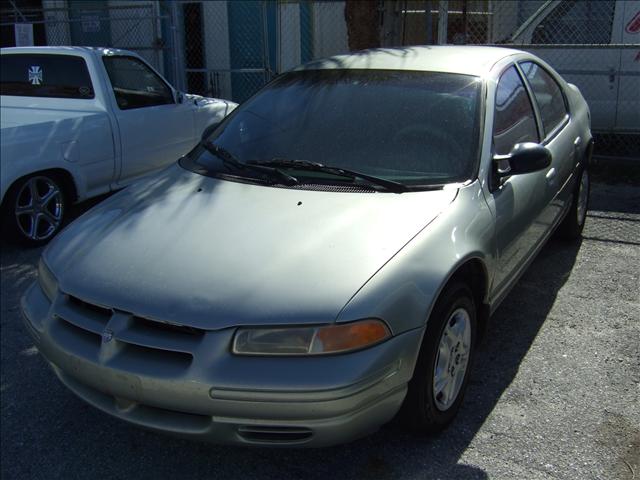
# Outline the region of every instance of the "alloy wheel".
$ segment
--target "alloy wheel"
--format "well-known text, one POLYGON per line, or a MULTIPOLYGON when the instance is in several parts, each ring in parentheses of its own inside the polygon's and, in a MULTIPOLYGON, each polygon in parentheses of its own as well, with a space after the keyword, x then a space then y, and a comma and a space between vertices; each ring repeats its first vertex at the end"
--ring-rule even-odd
POLYGON ((20 231, 24 236, 33 241, 40 241, 48 239, 55 234, 62 224, 64 209, 64 197, 60 188, 51 178, 43 176, 36 176, 27 180, 22 186, 17 195, 14 212, 16 219, 16 223, 20 231))
POLYGON ((440 338, 433 376, 433 395, 436 407, 441 411, 445 411, 451 407, 457 398, 464 380, 468 365, 471 345, 471 324, 469 314, 465 309, 459 308, 450 315, 440 338))

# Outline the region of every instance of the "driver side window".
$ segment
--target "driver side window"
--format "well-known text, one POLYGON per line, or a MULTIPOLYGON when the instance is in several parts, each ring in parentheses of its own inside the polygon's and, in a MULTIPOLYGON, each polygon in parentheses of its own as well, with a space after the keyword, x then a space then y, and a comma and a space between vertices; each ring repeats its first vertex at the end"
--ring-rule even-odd
POLYGON ((122 110, 132 109, 174 103, 172 92, 165 82, 146 65, 138 59, 133 57, 117 57, 103 57, 104 64, 111 82, 118 107, 122 110))
POLYGON ((497 87, 495 105, 493 132, 493 138, 495 153, 500 154, 508 154, 515 144, 525 142, 540 142, 534 112, 531 101, 520 76, 514 66, 510 66, 501 76, 497 87))

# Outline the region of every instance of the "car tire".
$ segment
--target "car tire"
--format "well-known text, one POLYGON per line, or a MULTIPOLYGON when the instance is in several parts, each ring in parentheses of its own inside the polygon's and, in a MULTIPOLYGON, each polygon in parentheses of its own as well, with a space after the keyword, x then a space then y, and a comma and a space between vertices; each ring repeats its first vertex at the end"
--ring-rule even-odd
POLYGON ((567 240, 576 240, 581 238, 585 223, 589 200, 590 190, 590 180, 589 169, 586 166, 579 171, 579 173, 572 197, 572 202, 570 208, 565 217, 558 227, 557 233, 560 238, 567 240))
POLYGON ((440 296, 429 319, 416 365, 400 415, 402 422, 411 430, 428 433, 436 433, 442 430, 453 420, 461 405, 471 369, 475 346, 477 327, 476 308, 470 288, 463 283, 456 282, 448 286, 440 296))
POLYGON ((3 203, 3 234, 10 240, 23 246, 32 247, 43 245, 53 238, 61 229, 63 225, 68 202, 68 196, 63 188, 64 183, 59 177, 50 173, 39 173, 22 178, 10 187, 3 203))

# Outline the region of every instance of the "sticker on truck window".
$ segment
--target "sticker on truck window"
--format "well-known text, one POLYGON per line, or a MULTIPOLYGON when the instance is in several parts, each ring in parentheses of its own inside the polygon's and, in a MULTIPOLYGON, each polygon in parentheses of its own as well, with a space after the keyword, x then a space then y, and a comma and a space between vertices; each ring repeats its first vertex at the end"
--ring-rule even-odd
POLYGON ((639 10, 627 25, 625 29, 627 33, 636 34, 640 32, 640 12, 639 10))
POLYGON ((28 71, 28 76, 29 82, 33 85, 39 85, 42 83, 43 79, 43 74, 42 70, 40 66, 31 66, 28 71))

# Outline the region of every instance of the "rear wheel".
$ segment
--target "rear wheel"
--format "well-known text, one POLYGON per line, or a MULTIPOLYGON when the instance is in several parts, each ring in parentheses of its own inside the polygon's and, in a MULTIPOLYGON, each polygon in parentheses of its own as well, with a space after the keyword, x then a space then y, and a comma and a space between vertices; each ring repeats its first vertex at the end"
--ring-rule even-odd
POLYGON ((477 325, 476 310, 471 290, 463 283, 454 283, 446 288, 437 303, 429 320, 416 366, 403 407, 401 414, 406 425, 415 430, 434 433, 444 429, 454 418, 460 407, 467 384, 475 346, 477 325))
POLYGON ((564 219, 558 228, 558 235, 563 238, 569 240, 575 240, 581 237, 585 222, 588 207, 590 190, 590 178, 589 171, 585 166, 580 172, 577 183, 574 190, 571 207, 569 211, 564 219))
POLYGON ((66 196, 59 177, 49 174, 37 174, 25 178, 13 185, 7 194, 4 204, 4 228, 8 230, 9 237, 19 243, 28 246, 38 246, 47 242, 61 230, 67 203, 66 196))

